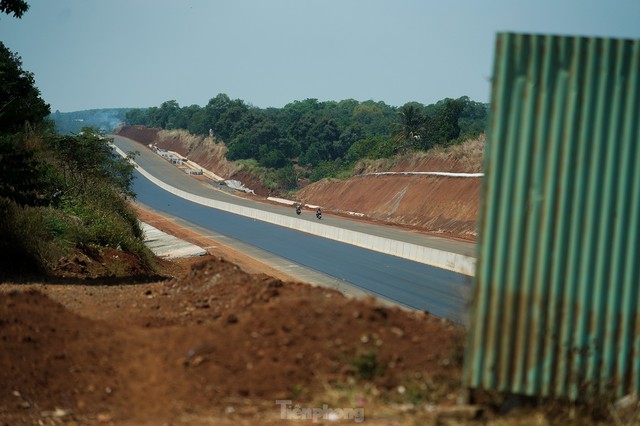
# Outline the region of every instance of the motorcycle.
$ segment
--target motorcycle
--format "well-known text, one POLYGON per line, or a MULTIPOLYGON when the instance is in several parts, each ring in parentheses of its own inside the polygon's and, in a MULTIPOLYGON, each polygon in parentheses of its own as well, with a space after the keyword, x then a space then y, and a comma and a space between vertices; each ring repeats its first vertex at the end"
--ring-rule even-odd
POLYGON ((301 207, 300 205, 296 205, 296 214, 299 215, 301 214, 301 207))
POLYGON ((322 213, 320 208, 318 208, 316 212, 316 218, 319 220, 323 219, 322 218, 322 213))

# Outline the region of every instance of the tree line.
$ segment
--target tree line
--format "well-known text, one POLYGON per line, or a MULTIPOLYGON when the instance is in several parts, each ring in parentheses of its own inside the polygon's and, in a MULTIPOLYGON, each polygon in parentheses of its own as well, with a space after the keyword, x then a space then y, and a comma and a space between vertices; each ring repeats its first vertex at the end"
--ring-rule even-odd
POLYGON ((483 132, 487 115, 487 106, 464 97, 453 99, 448 98, 431 105, 410 102, 398 108, 382 102, 349 100, 323 102, 313 99, 292 102, 281 108, 257 108, 239 99, 232 99, 221 92, 203 107, 196 105, 182 107, 174 100, 166 101, 158 107, 130 110, 126 115, 126 124, 168 129, 185 129, 196 135, 214 135, 217 141, 223 140, 229 150, 227 156, 229 160, 254 159, 263 167, 275 169, 289 168, 294 164, 312 169, 331 169, 326 173, 315 173, 323 176, 363 158, 384 158, 408 150, 426 150, 434 146, 453 144, 483 132))

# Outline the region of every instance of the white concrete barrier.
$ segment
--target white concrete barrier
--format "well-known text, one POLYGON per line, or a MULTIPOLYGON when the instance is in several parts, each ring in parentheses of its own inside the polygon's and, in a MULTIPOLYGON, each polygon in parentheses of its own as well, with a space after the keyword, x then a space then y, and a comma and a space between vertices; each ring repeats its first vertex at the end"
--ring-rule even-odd
MULTIPOLYGON (((404 258, 421 263, 471 276, 475 275, 475 258, 432 248, 359 232, 311 221, 302 220, 296 217, 277 214, 254 208, 241 206, 227 202, 215 200, 189 193, 171 186, 158 179, 134 163, 139 172, 157 186, 181 198, 206 206, 281 226, 383 253, 404 258)), ((125 153, 113 144, 116 151, 125 158, 125 153)))

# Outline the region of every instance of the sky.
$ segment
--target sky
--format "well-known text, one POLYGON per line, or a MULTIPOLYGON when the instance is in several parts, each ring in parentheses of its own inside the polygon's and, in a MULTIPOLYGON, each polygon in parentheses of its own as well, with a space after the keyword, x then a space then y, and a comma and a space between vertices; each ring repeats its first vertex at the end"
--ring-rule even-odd
POLYGON ((176 100, 181 106, 204 105, 219 92, 261 108, 281 107, 293 101, 315 98, 321 101, 350 99, 382 101, 396 107, 415 100, 426 105, 448 98, 467 96, 477 102, 489 102, 495 38, 498 32, 552 34, 640 39, 640 0, 245 0, 26 0, 31 7, 21 20, 5 14, 0 14, 0 42, 22 57, 23 69, 34 73, 36 84, 52 111, 66 112, 97 108, 158 106, 166 100, 176 100))

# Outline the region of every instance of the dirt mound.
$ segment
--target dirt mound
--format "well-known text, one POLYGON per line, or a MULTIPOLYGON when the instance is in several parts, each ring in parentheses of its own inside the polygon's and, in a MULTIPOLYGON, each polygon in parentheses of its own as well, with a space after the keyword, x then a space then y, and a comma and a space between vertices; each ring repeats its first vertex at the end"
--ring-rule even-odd
POLYGON ((137 126, 123 126, 118 128, 114 133, 121 136, 137 141, 145 145, 153 144, 156 139, 160 129, 154 128, 148 128, 144 126, 135 125, 137 126))
MULTIPOLYGON (((89 246, 85 246, 74 250, 72 254, 60 259, 50 272, 52 277, 67 278, 92 279, 109 277, 112 278, 127 278, 131 279, 140 278, 144 278, 147 280, 150 275, 154 275, 150 267, 145 266, 143 261, 135 255, 131 253, 107 247, 96 248, 89 246)), ((159 258, 157 262, 163 262, 159 258)))
POLYGON ((33 419, 47 417, 47 413, 59 409, 69 413, 71 409, 81 411, 89 409, 95 413, 106 412, 113 403, 120 405, 123 397, 113 392, 123 386, 120 378, 114 375, 117 355, 121 348, 113 345, 115 336, 109 326, 70 313, 62 306, 37 292, 14 293, 0 294, 0 327, 3 349, 0 353, 0 381, 3 385, 0 394, 0 417, 6 421, 10 419, 33 419))
POLYGON ((345 387, 348 383, 367 383, 379 393, 397 394, 398 386, 412 387, 418 378, 422 398, 435 402, 444 400, 459 387, 463 332, 452 324, 423 313, 380 307, 372 300, 354 300, 332 290, 296 283, 287 283, 262 275, 248 275, 229 262, 212 259, 195 264, 185 276, 168 282, 127 288, 69 289, 68 293, 57 287, 44 289, 75 307, 82 298, 85 315, 100 315, 100 320, 82 317, 36 292, 0 294, 0 331, 4 344, 0 359, 0 381, 5 389, 0 394, 0 417, 14 424, 24 424, 57 414, 67 422, 96 423, 102 420, 149 424, 184 419, 185 412, 219 416, 231 403, 237 408, 263 406, 276 417, 279 412, 275 399, 310 401, 329 386, 345 387))
POLYGON ((481 178, 457 178, 433 176, 413 176, 380 175, 376 176, 356 176, 345 181, 331 180, 323 180, 307 186, 296 193, 296 198, 308 203, 321 205, 324 209, 342 212, 354 212, 364 214, 366 218, 387 222, 416 227, 451 236, 473 240, 477 235, 476 225, 480 201, 481 178))

